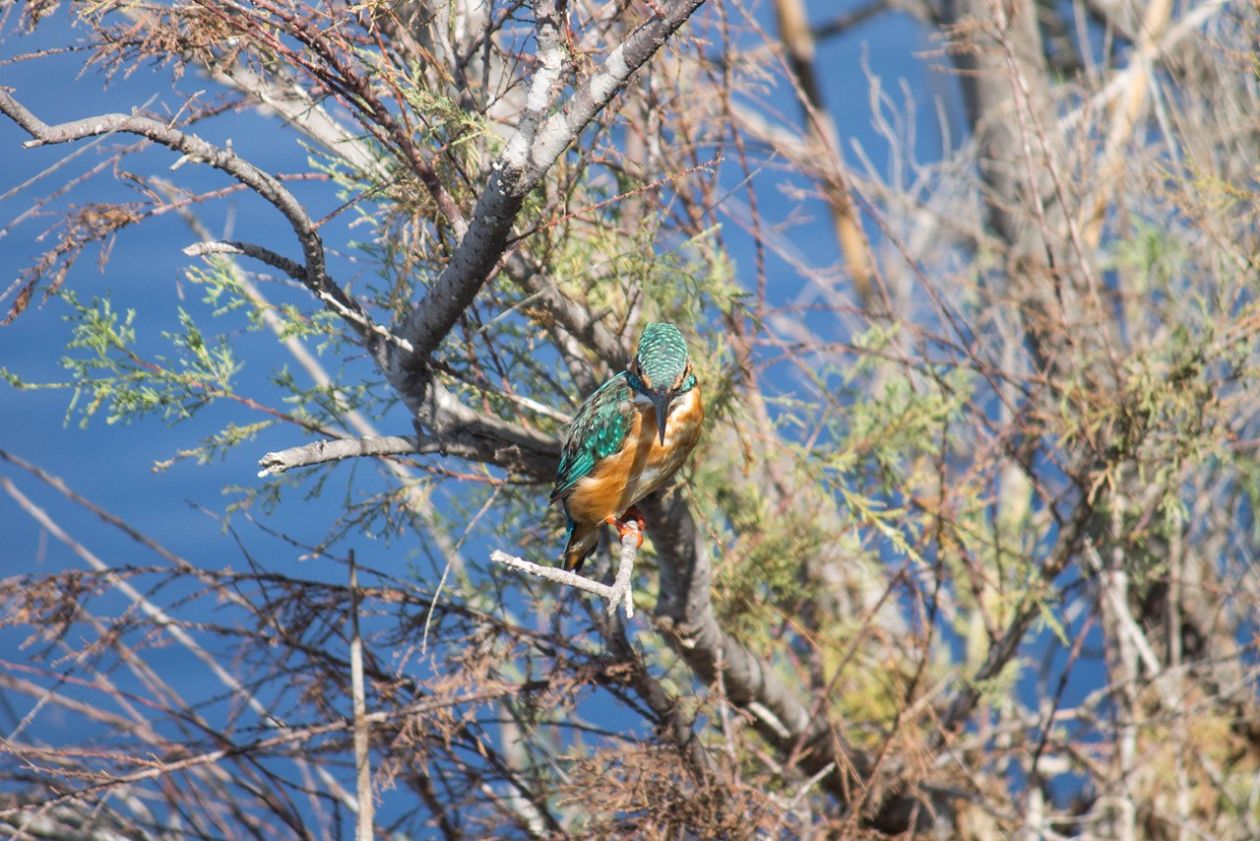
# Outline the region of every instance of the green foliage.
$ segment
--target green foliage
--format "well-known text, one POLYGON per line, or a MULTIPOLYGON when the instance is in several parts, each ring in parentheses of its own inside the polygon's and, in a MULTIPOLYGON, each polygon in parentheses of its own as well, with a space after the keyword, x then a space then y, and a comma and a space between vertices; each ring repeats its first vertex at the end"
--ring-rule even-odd
POLYGON ((1124 271, 1133 285, 1133 294, 1142 295, 1167 289, 1170 283, 1184 275, 1188 257, 1184 246, 1167 227, 1139 219, 1135 223, 1135 228, 1131 237, 1117 240, 1113 247, 1108 265, 1124 271))
POLYGON ((264 300, 245 283, 240 269, 234 261, 219 255, 209 255, 202 265, 189 267, 185 272, 186 279, 202 291, 202 302, 210 308, 210 316, 216 319, 225 318, 234 314, 245 314, 247 330, 257 331, 269 326, 281 341, 292 338, 313 341, 321 354, 331 347, 340 347, 346 340, 341 323, 333 314, 324 309, 305 311, 291 304, 276 305, 264 300))
POLYGON ((192 459, 198 464, 205 464, 217 458, 221 458, 238 445, 256 441, 257 435, 275 424, 275 420, 265 420, 259 422, 241 425, 229 423, 221 430, 207 437, 196 447, 178 451, 174 457, 156 462, 153 466, 154 471, 162 471, 168 469, 181 460, 192 459))
POLYGON ((154 414, 169 423, 187 419, 216 399, 232 393, 231 381, 240 368, 230 344, 222 335, 208 340, 186 310, 178 309, 179 331, 162 331, 173 352, 146 359, 137 352, 136 310, 118 314, 108 299, 94 298, 90 305, 81 305, 73 294, 63 296, 72 309, 73 334, 61 363, 70 375, 71 397, 66 420, 78 414, 82 428, 104 407, 107 423, 130 422, 154 414))
POLYGON ((772 649, 775 629, 783 624, 785 618, 810 592, 808 584, 800 574, 800 561, 829 538, 814 523, 809 511, 775 511, 755 483, 736 484, 729 481, 729 465, 712 457, 698 463, 690 480, 694 495, 707 497, 711 502, 703 508, 723 516, 706 521, 715 539, 721 561, 713 599, 723 622, 739 639, 761 651, 772 649))
MULTIPOLYGON (((238 445, 256 440, 258 434, 282 419, 309 428, 336 425, 347 410, 369 410, 381 404, 369 379, 343 389, 333 385, 302 386, 283 365, 270 378, 280 389, 289 408, 284 412, 261 405, 236 390, 235 381, 243 366, 235 352, 235 338, 228 333, 208 333, 191 310, 179 306, 175 313, 179 329, 160 332, 157 336, 141 336, 143 322, 135 309, 119 312, 109 297, 96 297, 85 304, 69 289, 59 294, 68 308, 72 334, 60 363, 69 376, 65 382, 31 383, 5 367, 0 374, 14 389, 53 388, 69 391, 65 422, 76 419, 82 429, 101 413, 109 424, 134 422, 153 416, 168 424, 182 423, 222 400, 272 417, 243 424, 230 420, 193 447, 179 450, 153 467, 162 471, 187 458, 202 463, 225 455, 238 445), (165 350, 157 354, 147 350, 160 340, 165 350)), ((189 268, 186 278, 204 293, 202 300, 212 321, 231 321, 252 332, 270 326, 282 339, 317 340, 321 349, 339 347, 345 340, 334 317, 321 310, 310 316, 291 306, 274 307, 260 298, 245 284, 234 262, 214 255, 203 266, 189 268)))

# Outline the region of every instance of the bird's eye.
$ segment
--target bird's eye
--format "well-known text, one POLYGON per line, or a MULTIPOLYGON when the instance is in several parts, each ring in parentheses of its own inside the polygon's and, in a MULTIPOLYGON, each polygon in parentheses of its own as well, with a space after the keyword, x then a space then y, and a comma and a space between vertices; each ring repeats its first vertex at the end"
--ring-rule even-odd
POLYGON ((672 388, 676 391, 684 388, 689 381, 692 374, 692 368, 690 363, 688 363, 682 373, 674 383, 672 388))
POLYGON ((641 383, 645 388, 650 388, 650 382, 644 374, 637 356, 631 363, 630 370, 630 374, 641 383))

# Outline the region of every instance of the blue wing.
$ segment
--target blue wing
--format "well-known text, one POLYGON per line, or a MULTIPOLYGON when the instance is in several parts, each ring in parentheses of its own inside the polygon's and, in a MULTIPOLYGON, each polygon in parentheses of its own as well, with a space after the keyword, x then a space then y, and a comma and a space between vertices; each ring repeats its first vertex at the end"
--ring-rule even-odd
POLYGON ((597 463, 621 450, 633 425, 633 393, 623 371, 609 379, 584 401, 567 430, 556 479, 550 498, 552 502, 567 496, 578 482, 593 471, 597 463))

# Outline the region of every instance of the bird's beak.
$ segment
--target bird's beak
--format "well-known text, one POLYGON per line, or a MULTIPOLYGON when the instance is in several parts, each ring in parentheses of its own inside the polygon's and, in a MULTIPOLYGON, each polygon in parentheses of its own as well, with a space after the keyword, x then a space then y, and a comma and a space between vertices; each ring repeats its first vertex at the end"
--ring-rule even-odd
POLYGON ((664 447, 666 428, 666 420, 670 403, 672 399, 672 395, 667 389, 662 391, 653 393, 652 398, 655 408, 657 425, 660 444, 664 447))

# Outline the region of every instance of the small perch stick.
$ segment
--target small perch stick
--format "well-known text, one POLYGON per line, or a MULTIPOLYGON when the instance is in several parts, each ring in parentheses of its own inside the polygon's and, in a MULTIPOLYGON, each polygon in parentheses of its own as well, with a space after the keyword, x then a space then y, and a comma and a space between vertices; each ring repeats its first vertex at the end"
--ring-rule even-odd
POLYGON ((630 522, 620 544, 621 550, 617 572, 613 586, 609 586, 576 573, 556 567, 539 565, 497 550, 493 551, 490 557, 492 561, 542 578, 592 593, 608 601, 607 612, 610 616, 615 613, 619 604, 623 603, 627 619, 633 618, 634 612, 632 582, 633 568, 641 538, 636 524, 630 522))

